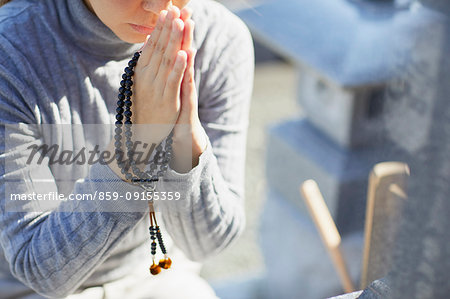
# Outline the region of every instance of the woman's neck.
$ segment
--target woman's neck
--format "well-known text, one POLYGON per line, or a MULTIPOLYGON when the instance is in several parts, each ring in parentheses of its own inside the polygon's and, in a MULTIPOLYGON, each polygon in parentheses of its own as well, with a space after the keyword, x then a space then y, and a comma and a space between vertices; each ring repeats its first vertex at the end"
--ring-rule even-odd
POLYGON ((130 56, 141 47, 141 44, 132 44, 124 42, 113 33, 91 10, 87 0, 67 0, 63 1, 57 0, 51 0, 57 8, 59 16, 59 21, 62 29, 70 41, 88 53, 97 56, 102 56, 108 59, 121 60, 130 56))

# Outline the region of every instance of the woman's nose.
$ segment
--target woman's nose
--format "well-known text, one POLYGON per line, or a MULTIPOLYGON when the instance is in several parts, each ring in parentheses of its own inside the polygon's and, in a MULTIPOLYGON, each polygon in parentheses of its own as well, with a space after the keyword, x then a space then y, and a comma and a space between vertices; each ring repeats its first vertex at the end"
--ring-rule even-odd
POLYGON ((168 9, 172 4, 172 0, 146 0, 142 1, 142 6, 144 10, 157 14, 159 14, 160 11, 168 9))

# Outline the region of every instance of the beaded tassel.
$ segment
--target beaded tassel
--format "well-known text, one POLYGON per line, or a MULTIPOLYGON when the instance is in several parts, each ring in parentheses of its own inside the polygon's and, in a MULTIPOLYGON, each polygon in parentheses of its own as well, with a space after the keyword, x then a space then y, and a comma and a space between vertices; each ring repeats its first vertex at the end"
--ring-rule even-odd
MULTIPOLYGON (((150 233, 150 237, 152 241, 151 245, 152 263, 151 267, 150 268, 150 273, 154 275, 156 275, 160 273, 161 271, 161 266, 156 264, 155 265, 155 260, 156 250, 157 246, 155 233, 156 229, 154 225, 153 224, 153 220, 152 222, 151 220, 151 225, 149 228, 150 233)), ((154 212, 150 212, 150 219, 152 220, 153 216, 152 213, 154 212)))
POLYGON ((161 268, 165 269, 169 269, 172 263, 171 259, 167 255, 167 253, 163 241, 161 232, 156 220, 155 212, 151 209, 150 213, 151 225, 149 229, 150 231, 150 237, 152 241, 151 247, 153 259, 153 263, 150 269, 150 272, 155 275, 161 271, 161 268), (157 239, 162 253, 164 254, 164 258, 159 261, 158 265, 155 264, 156 244, 157 239), (155 221, 155 225, 153 225, 153 220, 155 221))

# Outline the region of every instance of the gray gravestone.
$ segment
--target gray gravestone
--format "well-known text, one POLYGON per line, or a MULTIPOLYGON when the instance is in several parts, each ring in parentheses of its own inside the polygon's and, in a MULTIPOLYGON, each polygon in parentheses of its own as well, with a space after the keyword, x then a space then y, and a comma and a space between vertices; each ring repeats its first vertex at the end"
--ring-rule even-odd
POLYGON ((438 1, 423 1, 423 6, 417 3, 415 14, 424 20, 420 29, 415 34, 415 39, 408 52, 398 54, 403 62, 398 65, 398 76, 388 88, 386 127, 393 141, 405 150, 411 173, 409 184, 409 197, 398 220, 400 227, 393 252, 394 259, 387 281, 392 291, 391 298, 449 298, 450 290, 450 120, 450 33, 449 17, 441 12, 450 13, 450 5, 449 1, 438 1))

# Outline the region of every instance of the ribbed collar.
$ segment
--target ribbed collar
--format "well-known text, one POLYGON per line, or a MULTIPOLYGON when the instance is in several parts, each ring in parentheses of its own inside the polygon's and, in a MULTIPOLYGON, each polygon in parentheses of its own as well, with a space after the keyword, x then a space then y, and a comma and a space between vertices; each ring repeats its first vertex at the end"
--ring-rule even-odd
POLYGON ((119 39, 107 26, 103 24, 99 18, 88 9, 82 0, 53 0, 56 6, 60 20, 61 25, 64 32, 77 46, 94 55, 112 59, 120 60, 130 56, 142 46, 142 44, 130 44, 119 39))

